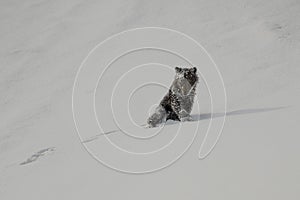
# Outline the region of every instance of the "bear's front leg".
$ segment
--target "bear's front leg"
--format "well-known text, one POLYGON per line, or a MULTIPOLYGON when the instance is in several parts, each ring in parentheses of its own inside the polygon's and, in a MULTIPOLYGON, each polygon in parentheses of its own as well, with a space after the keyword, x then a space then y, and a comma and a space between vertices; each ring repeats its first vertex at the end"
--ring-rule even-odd
POLYGON ((192 120, 192 119, 188 112, 182 108, 181 103, 177 95, 173 93, 171 95, 170 93, 171 101, 171 106, 173 110, 177 115, 180 121, 188 121, 192 120))
POLYGON ((183 109, 179 112, 179 115, 178 115, 181 122, 188 121, 192 121, 192 118, 188 112, 183 109))

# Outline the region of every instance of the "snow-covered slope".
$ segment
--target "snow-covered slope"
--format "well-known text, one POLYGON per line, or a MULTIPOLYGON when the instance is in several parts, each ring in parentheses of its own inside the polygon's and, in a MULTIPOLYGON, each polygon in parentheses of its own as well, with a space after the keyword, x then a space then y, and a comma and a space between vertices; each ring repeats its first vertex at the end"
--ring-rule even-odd
MULTIPOLYGON (((227 0, 179 1, 93 1, 75 0, 64 1, 54 0, 50 1, 34 0, 20 1, 0 1, 0 122, 0 199, 169 199, 300 199, 299 119, 300 109, 299 103, 300 47, 300 4, 298 0, 247 0, 231 1, 227 0), (198 151, 204 135, 200 132, 192 146, 179 161, 170 167, 153 174, 139 175, 130 175, 116 172, 98 163, 86 152, 77 135, 72 116, 71 98, 74 79, 81 62, 95 45, 112 35, 127 29, 147 26, 153 26, 170 28, 186 33, 201 43, 216 61, 223 77, 226 88, 228 101, 228 110, 226 122, 221 139, 212 153, 205 160, 198 160, 198 151)), ((210 110, 204 106, 202 110, 204 119, 199 121, 199 127, 207 127, 209 121, 205 119, 210 110)), ((169 132, 178 125, 165 126, 165 131, 169 132)), ((119 134, 111 134, 117 140, 126 137, 119 134)), ((198 97, 205 97, 205 93, 201 93, 198 97)), ((192 126, 192 122, 183 125, 192 126)), ((214 116, 218 116, 216 109, 214 116)))

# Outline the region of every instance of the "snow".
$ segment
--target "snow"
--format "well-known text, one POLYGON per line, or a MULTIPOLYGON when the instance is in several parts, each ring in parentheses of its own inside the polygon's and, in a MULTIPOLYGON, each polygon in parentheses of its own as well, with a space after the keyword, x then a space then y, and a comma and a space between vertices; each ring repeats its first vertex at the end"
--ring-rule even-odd
MULTIPOLYGON (((299 104, 300 46, 300 5, 298 0, 272 0, 268 1, 256 0, 240 0, 162 1, 70 1, 46 1, 38 0, 18 1, 0 1, 0 93, 0 199, 199 199, 300 199, 299 120, 300 108, 299 104), (199 161, 198 154, 211 113, 205 86, 200 83, 198 90, 201 112, 193 111, 194 118, 200 114, 199 132, 189 150, 174 164, 155 173, 136 175, 117 172, 106 167, 98 162, 86 151, 77 134, 72 115, 72 89, 76 74, 81 62, 95 45, 112 35, 128 29, 146 26, 166 27, 186 33, 201 43, 217 63, 225 83, 227 95, 227 113, 225 126, 219 142, 207 158, 199 161)), ((179 124, 172 124, 165 127, 160 135, 148 146, 145 140, 141 143, 131 143, 127 136, 116 132, 109 135, 113 141, 122 143, 125 149, 146 151, 158 147, 170 140, 179 124)), ((158 88, 150 102, 156 103, 165 91, 158 88)), ((225 114, 216 109, 212 115, 213 120, 217 120, 225 114)), ((192 130, 196 122, 187 122, 182 125, 185 130, 192 130)), ((183 146, 189 142, 185 137, 193 137, 187 132, 187 136, 181 135, 182 142, 177 144, 183 146)), ((141 112, 133 113, 133 117, 142 123, 141 112)), ((101 141, 101 136, 88 143, 92 146, 101 141)), ((111 126, 112 121, 107 120, 107 130, 116 130, 111 126)), ((171 83, 172 73, 165 81, 171 83)), ((140 134, 147 136, 150 129, 140 134)), ((134 166, 140 163, 128 163, 134 166)))

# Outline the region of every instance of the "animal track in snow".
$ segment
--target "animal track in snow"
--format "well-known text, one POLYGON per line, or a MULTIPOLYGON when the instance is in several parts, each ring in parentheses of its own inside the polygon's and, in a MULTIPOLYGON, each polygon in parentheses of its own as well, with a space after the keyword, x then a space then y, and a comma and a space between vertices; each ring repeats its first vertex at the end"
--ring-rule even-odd
POLYGON ((50 153, 55 151, 55 147, 48 147, 50 148, 43 149, 35 153, 29 158, 21 163, 19 164, 21 165, 25 165, 31 163, 35 161, 41 157, 46 155, 50 153))

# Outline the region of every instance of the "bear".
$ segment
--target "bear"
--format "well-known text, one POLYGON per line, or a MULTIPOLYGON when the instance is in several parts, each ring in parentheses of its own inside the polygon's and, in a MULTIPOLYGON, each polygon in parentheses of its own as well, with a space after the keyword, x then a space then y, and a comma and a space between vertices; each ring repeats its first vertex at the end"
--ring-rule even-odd
POLYGON ((193 120, 190 115, 192 110, 195 96, 196 94, 196 87, 199 80, 197 73, 197 67, 185 68, 179 67, 175 67, 175 76, 174 80, 167 93, 163 98, 153 114, 149 117, 147 121, 148 127, 155 127, 166 122, 167 120, 182 121, 180 122, 193 120))

